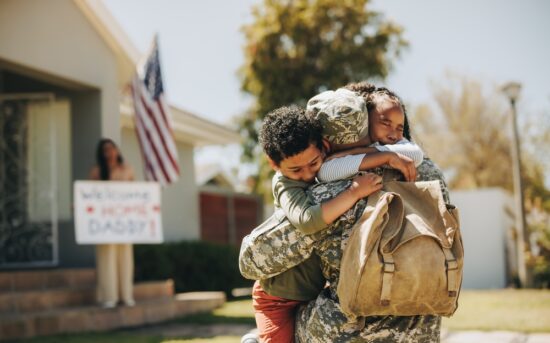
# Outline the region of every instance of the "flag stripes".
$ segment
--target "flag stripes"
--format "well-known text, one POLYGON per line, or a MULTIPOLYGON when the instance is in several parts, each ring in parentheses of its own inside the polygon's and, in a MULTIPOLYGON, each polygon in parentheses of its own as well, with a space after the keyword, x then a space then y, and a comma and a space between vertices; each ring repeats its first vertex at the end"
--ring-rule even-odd
POLYGON ((177 181, 180 173, 177 149, 174 139, 169 113, 169 108, 164 97, 156 39, 153 48, 143 68, 143 72, 138 72, 132 81, 132 94, 135 112, 135 125, 144 163, 144 170, 146 179, 156 181, 164 185, 177 181))

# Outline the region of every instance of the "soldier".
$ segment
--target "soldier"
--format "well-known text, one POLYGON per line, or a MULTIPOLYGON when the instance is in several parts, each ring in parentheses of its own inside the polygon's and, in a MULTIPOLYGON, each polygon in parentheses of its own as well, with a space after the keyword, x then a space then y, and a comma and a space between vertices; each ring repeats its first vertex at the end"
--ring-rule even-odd
MULTIPOLYGON (((305 236, 297 235, 289 224, 282 222, 275 231, 265 235, 252 235, 253 239, 245 239, 241 251, 240 266, 244 276, 265 278, 276 275, 294 266, 316 253, 320 259, 324 276, 330 285, 322 291, 317 298, 299 309, 296 322, 296 341, 312 343, 323 342, 394 342, 398 341, 415 342, 430 342, 439 341, 441 320, 439 316, 417 316, 405 317, 399 316, 370 317, 358 322, 349 322, 339 307, 336 291, 339 280, 339 272, 341 256, 352 228, 366 206, 366 202, 361 200, 327 229, 315 235, 305 236)), ((319 184, 310 187, 309 194, 315 203, 319 203, 335 197, 349 186, 350 180, 342 180, 329 183, 319 184)), ((417 181, 440 180, 444 198, 448 203, 448 194, 442 173, 432 161, 425 157, 417 172, 417 181)), ((383 173, 385 180, 396 179, 397 175, 389 170, 378 169, 378 173, 383 173)), ((404 136, 410 140, 407 121, 404 136)))

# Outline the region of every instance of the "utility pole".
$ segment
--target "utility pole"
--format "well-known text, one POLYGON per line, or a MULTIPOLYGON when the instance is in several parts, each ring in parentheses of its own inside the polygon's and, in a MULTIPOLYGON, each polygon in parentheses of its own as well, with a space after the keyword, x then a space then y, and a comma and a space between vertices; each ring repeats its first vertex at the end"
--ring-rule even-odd
POLYGON ((526 225, 524 202, 524 190, 522 176, 521 155, 517 121, 517 110, 516 103, 521 91, 521 84, 516 82, 509 82, 502 87, 502 91, 509 99, 511 106, 511 114, 513 142, 511 148, 513 171, 514 198, 516 211, 515 220, 515 224, 517 233, 516 238, 516 243, 518 270, 518 275, 522 288, 528 287, 532 286, 532 279, 526 264, 526 255, 529 250, 530 245, 529 240, 529 236, 526 225))

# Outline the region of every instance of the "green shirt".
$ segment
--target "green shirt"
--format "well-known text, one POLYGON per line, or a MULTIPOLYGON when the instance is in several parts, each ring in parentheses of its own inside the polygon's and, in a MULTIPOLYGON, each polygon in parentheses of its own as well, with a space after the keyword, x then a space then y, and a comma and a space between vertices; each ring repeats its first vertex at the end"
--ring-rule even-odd
POLYGON ((306 194, 306 190, 311 184, 301 181, 292 180, 284 176, 278 171, 272 179, 272 187, 274 199, 274 204, 276 208, 281 208, 289 221, 295 228, 305 234, 313 234, 329 226, 322 220, 321 205, 314 203, 310 197, 306 194))
MULTIPOLYGON (((322 220, 320 204, 315 204, 306 193, 307 188, 311 184, 301 181, 292 180, 277 172, 273 178, 272 184, 274 199, 274 204, 276 208, 282 208, 289 222, 298 230, 305 234, 313 234, 329 226, 322 220)), ((269 279, 261 280, 260 283, 264 291, 270 295, 293 300, 305 301, 315 299, 323 288, 326 282, 320 266, 321 262, 317 255, 313 254, 309 259, 283 273, 269 279)))
POLYGON ((268 279, 260 280, 260 284, 263 290, 270 295, 292 300, 303 301, 308 301, 316 298, 327 283, 322 273, 320 258, 314 253, 310 258, 298 265, 278 275, 268 279))

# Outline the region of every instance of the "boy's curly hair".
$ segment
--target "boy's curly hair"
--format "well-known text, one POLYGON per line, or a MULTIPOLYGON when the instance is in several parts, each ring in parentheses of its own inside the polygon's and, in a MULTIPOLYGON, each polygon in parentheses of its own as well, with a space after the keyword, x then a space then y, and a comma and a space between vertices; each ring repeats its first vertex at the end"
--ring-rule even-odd
POLYGON ((404 127, 403 136, 410 141, 412 140, 411 136, 406 107, 401 99, 397 94, 385 87, 378 87, 366 81, 361 81, 363 82, 350 83, 343 87, 344 88, 350 90, 363 97, 366 103, 366 107, 369 114, 383 101, 388 101, 393 103, 396 105, 401 107, 404 114, 404 127))
POLYGON ((322 138, 322 127, 319 121, 309 114, 306 114, 304 109, 294 105, 277 108, 266 115, 260 132, 260 143, 265 153, 274 161, 276 165, 280 165, 281 161, 288 157, 298 154, 305 150, 312 144, 321 150, 323 149, 322 138))

